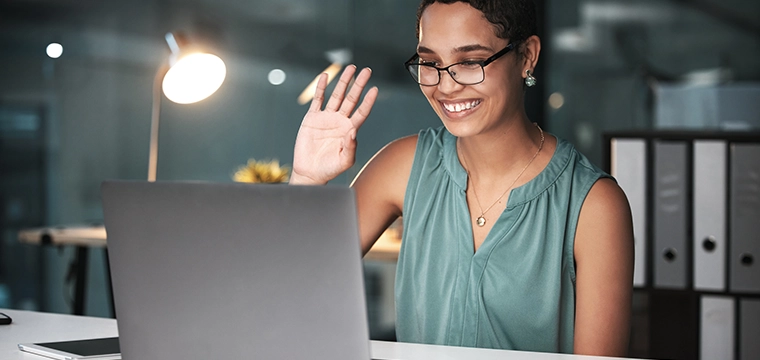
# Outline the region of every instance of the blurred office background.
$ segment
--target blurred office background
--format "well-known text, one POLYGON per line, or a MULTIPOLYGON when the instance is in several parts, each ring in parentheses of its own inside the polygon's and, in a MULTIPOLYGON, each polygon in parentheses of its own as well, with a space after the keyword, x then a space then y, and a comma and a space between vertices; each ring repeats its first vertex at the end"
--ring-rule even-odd
MULTIPOLYGON (((0 307, 71 313, 73 249, 20 244, 16 233, 23 228, 102 222, 99 186, 104 179, 146 179, 153 77, 170 52, 163 37, 167 32, 180 31, 222 58, 227 63, 227 78, 217 93, 197 104, 179 105, 164 99, 162 105, 158 179, 230 182, 233 171, 249 159, 276 159, 290 165, 294 139, 307 105, 299 105, 296 99, 309 83, 334 61, 334 52, 349 53, 352 63, 373 68, 371 84, 380 88, 378 101, 358 136, 357 165, 334 182, 347 185, 364 163, 387 142, 427 127, 439 125, 439 121, 401 64, 415 51, 415 0, 147 0, 123 1, 64 0, 3 0, 0 4, 0 307), (56 59, 45 53, 49 43, 61 43, 64 52, 56 59), (269 73, 277 68, 285 74, 284 82, 270 81, 269 73)), ((538 5, 543 51, 536 74, 540 84, 528 91, 528 114, 548 131, 571 141, 600 167, 605 167, 603 133, 616 130, 705 129, 747 130, 760 128, 760 2, 752 0, 539 0, 538 5)), ((393 262, 366 261, 366 270, 371 329, 374 338, 393 338, 393 262)), ((94 249, 90 257, 86 315, 110 316, 107 277, 102 249, 94 249)))

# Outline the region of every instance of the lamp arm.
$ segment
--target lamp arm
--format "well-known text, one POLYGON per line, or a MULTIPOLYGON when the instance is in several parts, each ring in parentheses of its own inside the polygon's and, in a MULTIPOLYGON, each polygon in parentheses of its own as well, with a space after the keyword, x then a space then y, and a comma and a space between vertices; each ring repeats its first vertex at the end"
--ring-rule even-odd
POLYGON ((162 97, 162 81, 169 69, 169 64, 163 64, 158 70, 154 79, 152 94, 153 98, 152 103, 151 130, 150 137, 148 176, 148 181, 153 182, 156 180, 158 149, 158 140, 159 130, 160 112, 162 97))

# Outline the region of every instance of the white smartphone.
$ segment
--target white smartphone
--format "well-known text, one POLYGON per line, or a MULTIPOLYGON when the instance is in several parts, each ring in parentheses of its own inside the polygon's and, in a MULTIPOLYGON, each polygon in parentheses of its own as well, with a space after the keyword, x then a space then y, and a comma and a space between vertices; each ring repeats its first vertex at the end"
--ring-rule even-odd
POLYGON ((107 360, 117 360, 121 359, 118 337, 112 337, 110 338, 101 338, 58 342, 18 344, 18 348, 22 351, 60 360, 84 360, 88 359, 107 360))

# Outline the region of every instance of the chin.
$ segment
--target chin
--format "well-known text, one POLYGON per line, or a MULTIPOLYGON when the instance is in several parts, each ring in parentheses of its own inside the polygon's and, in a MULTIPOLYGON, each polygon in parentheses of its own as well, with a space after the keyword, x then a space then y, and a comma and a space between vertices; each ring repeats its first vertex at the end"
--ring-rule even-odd
POLYGON ((470 123, 459 121, 453 121, 446 119, 442 118, 442 122, 447 131, 456 137, 467 137, 475 135, 479 133, 479 129, 474 128, 472 123, 470 123))

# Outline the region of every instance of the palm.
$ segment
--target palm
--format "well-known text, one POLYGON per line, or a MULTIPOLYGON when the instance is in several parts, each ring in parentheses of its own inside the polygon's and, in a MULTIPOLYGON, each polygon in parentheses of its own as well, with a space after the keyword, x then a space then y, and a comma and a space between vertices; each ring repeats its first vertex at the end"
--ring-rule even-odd
POLYGON ((308 113, 305 117, 299 130, 295 148, 294 165, 295 172, 319 181, 327 181, 335 177, 353 165, 355 155, 347 147, 349 139, 346 135, 355 130, 349 119, 337 113, 330 113, 321 111, 317 113, 308 113))
POLYGON ((369 113, 377 95, 377 89, 373 88, 369 90, 360 106, 354 111, 364 87, 369 79, 371 73, 366 69, 361 72, 346 96, 346 90, 355 70, 354 66, 349 66, 343 73, 324 110, 321 109, 324 101, 324 90, 326 86, 326 78, 324 74, 320 79, 311 105, 301 124, 296 141, 294 153, 293 170, 294 176, 306 177, 315 183, 325 183, 351 167, 355 161, 356 133, 369 113))

